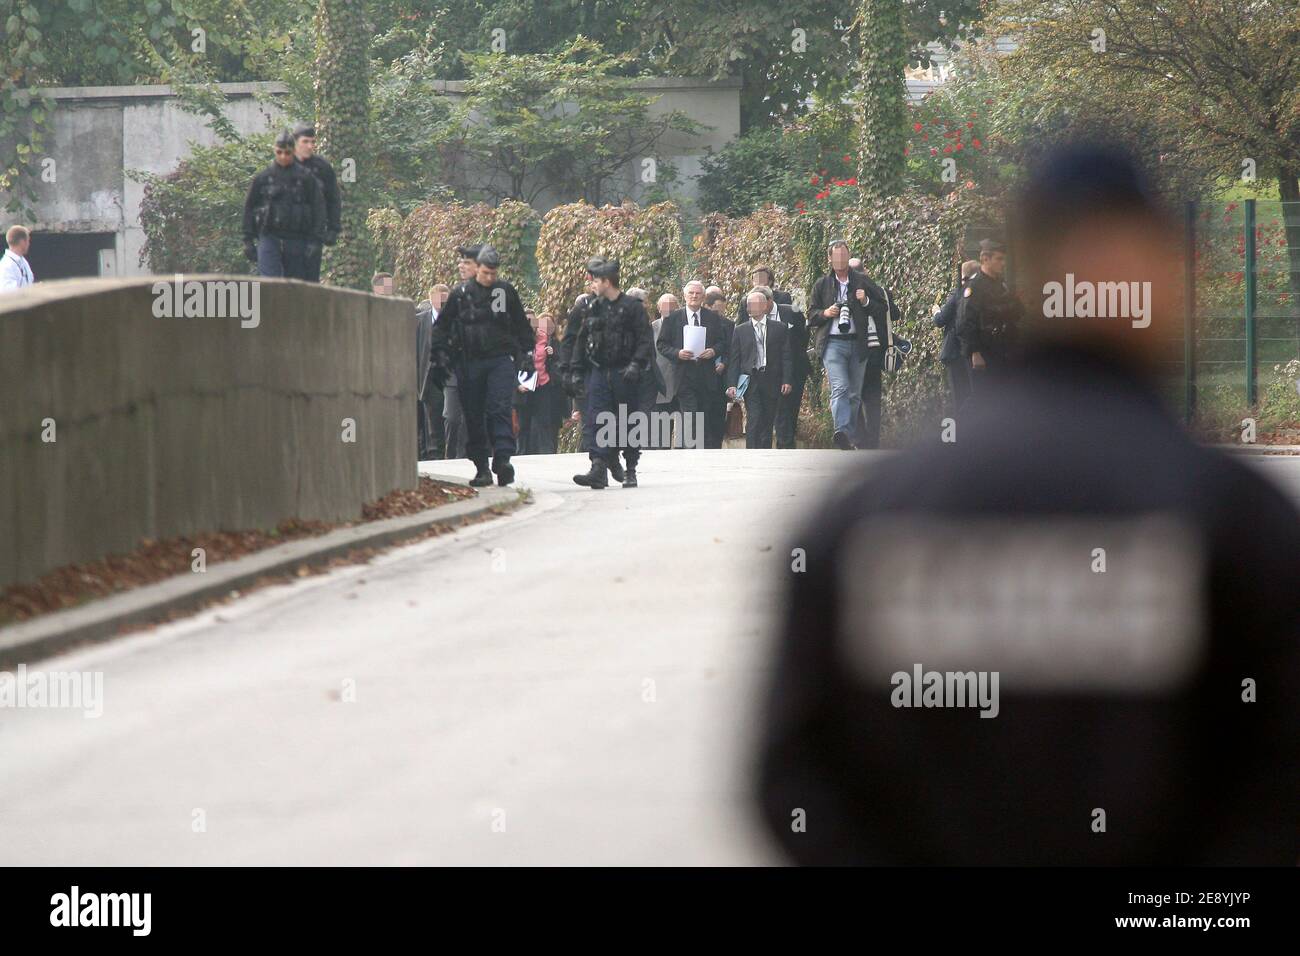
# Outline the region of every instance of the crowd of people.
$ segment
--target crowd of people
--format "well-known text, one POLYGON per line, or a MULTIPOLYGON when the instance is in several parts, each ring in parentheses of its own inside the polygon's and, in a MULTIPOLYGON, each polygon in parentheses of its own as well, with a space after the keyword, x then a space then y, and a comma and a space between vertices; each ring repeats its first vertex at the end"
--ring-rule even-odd
MULTIPOLYGON (((610 479, 635 487, 637 462, 643 448, 722 447, 727 434, 744 435, 745 448, 794 448, 802 397, 816 358, 825 370, 829 384, 834 446, 844 450, 878 448, 881 432, 883 373, 902 363, 911 345, 894 332, 901 316, 891 291, 869 277, 842 239, 828 244, 828 271, 813 285, 805 311, 790 292, 775 287, 773 269, 760 263, 750 270, 751 289, 734 303, 720 289, 696 278, 653 300, 644 288, 621 289, 618 261, 593 258, 587 264, 587 286, 564 319, 525 307, 514 288, 496 277, 500 256, 488 246, 460 246, 457 286, 434 285, 418 306, 419 452, 421 459, 468 458, 476 465, 476 485, 513 475, 511 455, 555 453, 566 420, 581 422, 581 449, 591 456, 591 471, 574 479, 586 487, 605 488, 610 479), (612 445, 598 432, 602 412, 623 423, 636 414, 671 425, 629 439, 626 426, 612 445)), ((962 280, 935 313, 934 324, 944 331, 941 359, 947 368, 953 407, 958 409, 972 395, 972 382, 996 376, 1014 347, 1021 308, 1003 281, 1007 253, 999 242, 984 240, 979 259, 962 264, 962 280)), ((381 272, 372 281, 376 294, 393 294, 392 276, 381 272)))

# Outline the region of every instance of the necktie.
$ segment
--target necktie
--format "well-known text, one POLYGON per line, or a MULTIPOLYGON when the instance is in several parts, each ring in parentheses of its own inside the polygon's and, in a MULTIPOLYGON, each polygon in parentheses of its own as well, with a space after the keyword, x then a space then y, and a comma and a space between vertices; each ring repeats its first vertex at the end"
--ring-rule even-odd
POLYGON ((698 313, 692 312, 691 315, 691 323, 693 327, 698 327, 699 324, 698 319, 698 313))

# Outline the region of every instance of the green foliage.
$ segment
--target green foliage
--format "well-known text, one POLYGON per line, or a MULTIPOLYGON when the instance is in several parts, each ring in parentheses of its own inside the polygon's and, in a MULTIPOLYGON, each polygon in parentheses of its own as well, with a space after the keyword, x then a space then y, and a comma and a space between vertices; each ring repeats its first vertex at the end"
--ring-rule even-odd
POLYGON ((495 208, 481 203, 468 205, 458 202, 430 202, 417 207, 403 220, 392 210, 375 211, 371 216, 371 228, 377 245, 386 257, 380 263, 392 268, 398 293, 420 301, 431 286, 440 282, 452 285, 458 281, 456 248, 461 245, 490 243, 501 255, 500 277, 516 286, 525 298, 534 290, 531 275, 532 253, 532 230, 539 216, 524 203, 505 201, 495 208))
POLYGON ((211 147, 198 147, 170 174, 130 173, 144 185, 140 217, 145 239, 140 263, 155 274, 194 273, 246 273, 250 267, 242 252, 242 208, 251 177, 270 163, 273 136, 267 134, 211 147))
POLYGON ((579 36, 558 54, 464 54, 469 73, 465 97, 453 106, 444 143, 449 165, 469 181, 489 177, 481 188, 488 196, 533 202, 546 190, 562 198, 599 203, 610 192, 622 199, 631 184, 624 179, 629 164, 653 159, 658 183, 673 179, 676 171, 658 146, 666 132, 696 133, 701 127, 680 111, 654 116, 649 110, 656 98, 636 92, 616 70, 627 58, 608 55, 594 42, 579 36))
MULTIPOLYGON (((733 297, 746 283, 736 273, 760 262, 776 268, 778 283, 807 298, 815 281, 828 272, 827 245, 831 237, 846 239, 870 276, 889 289, 903 317, 896 333, 911 341, 914 349, 900 372, 886 377, 883 440, 890 445, 906 444, 938 424, 946 397, 943 368, 937 357, 942 337, 931 321, 933 311, 955 282, 959 241, 966 224, 994 221, 995 215, 988 202, 966 188, 939 198, 914 193, 882 200, 865 200, 843 210, 791 216, 773 207, 738 221, 710 215, 697 243, 697 260, 709 270, 708 276, 733 297)), ((807 389, 799 426, 800 441, 817 447, 829 445, 828 390, 824 374, 817 370, 807 389)))
POLYGON ((857 27, 865 39, 861 60, 861 84, 859 90, 863 112, 860 142, 859 184, 865 195, 880 197, 896 196, 903 188, 906 110, 906 89, 904 79, 906 60, 906 44, 904 34, 903 0, 862 0, 857 27))
POLYGON ((857 147, 852 110, 837 102, 815 106, 806 116, 787 122, 776 130, 762 128, 749 131, 704 160, 698 185, 701 208, 742 217, 770 203, 796 212, 814 208, 841 208, 858 200, 856 187, 857 183, 857 147))
POLYGON ((371 29, 361 9, 348 0, 321 0, 316 15, 317 52, 315 82, 318 143, 321 154, 333 164, 338 175, 342 207, 341 232, 337 245, 327 248, 321 268, 332 284, 359 289, 369 289, 374 256, 365 222, 380 185, 373 158, 374 151, 370 136, 370 62, 366 51, 371 29))
POLYGON ((597 208, 583 202, 554 207, 545 216, 538 236, 536 255, 541 286, 541 306, 559 318, 567 314, 586 282, 585 265, 591 256, 617 257, 620 261, 622 287, 640 286, 652 292, 677 288, 680 284, 683 262, 680 211, 672 202, 643 207, 631 203, 597 208))

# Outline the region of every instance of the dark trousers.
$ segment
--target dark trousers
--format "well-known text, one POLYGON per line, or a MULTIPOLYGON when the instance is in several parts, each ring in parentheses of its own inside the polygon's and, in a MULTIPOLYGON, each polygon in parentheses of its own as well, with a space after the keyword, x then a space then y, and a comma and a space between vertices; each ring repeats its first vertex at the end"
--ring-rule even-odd
POLYGON ((560 407, 556 397, 561 387, 554 378, 532 392, 517 393, 516 406, 519 422, 519 433, 517 441, 518 454, 553 454, 557 452, 558 434, 561 423, 559 415, 560 407))
POLYGON ((465 360, 456 373, 465 422, 467 457, 477 464, 485 462, 490 455, 513 455, 516 447, 513 431, 511 409, 517 381, 514 360, 508 356, 502 355, 489 358, 465 360))
POLYGON ((720 376, 715 373, 712 365, 702 363, 702 367, 691 367, 684 370, 678 394, 678 400, 683 416, 702 413, 704 428, 702 437, 696 429, 693 433, 697 443, 701 436, 704 448, 721 448, 725 425, 725 393, 718 393, 720 376))
POLYGON ((305 256, 305 273, 304 277, 307 281, 319 283, 320 279, 323 248, 321 245, 317 244, 313 253, 305 256))
POLYGON ((971 394, 971 372, 966 359, 959 358, 950 362, 945 363, 950 389, 953 411, 959 411, 971 394))
MULTIPOLYGON (((608 464, 621 451, 629 465, 635 465, 640 456, 640 444, 621 443, 621 439, 637 437, 631 434, 639 419, 632 413, 642 411, 641 402, 644 391, 640 382, 629 383, 624 381, 622 370, 591 369, 586 377, 586 406, 583 413, 583 431, 584 443, 592 460, 602 460, 608 464), (620 430, 626 430, 626 434, 620 435, 620 430)), ((636 429, 648 435, 648 422, 636 429)))
POLYGON ((425 398, 418 403, 420 460, 441 459, 446 457, 445 434, 445 425, 443 417, 443 409, 445 400, 443 391, 429 384, 425 398))
POLYGON ((861 411, 859 423, 860 440, 858 444, 859 448, 874 449, 879 447, 881 429, 883 349, 871 349, 869 353, 868 361, 865 370, 861 398, 861 411))
POLYGON ((442 409, 446 455, 447 459, 458 459, 466 456, 465 445, 466 440, 464 414, 461 404, 459 386, 454 381, 448 383, 443 390, 444 404, 442 409))
POLYGON ((746 448, 772 448, 773 432, 780 397, 779 371, 769 370, 750 372, 750 379, 744 395, 746 440, 746 448))
POLYGON ((782 449, 792 449, 796 447, 796 429, 806 381, 806 377, 796 376, 796 380, 789 395, 779 395, 775 422, 776 446, 782 449))
POLYGON ((257 245, 259 275, 266 277, 278 277, 300 279, 308 279, 307 248, 307 240, 299 238, 281 238, 264 234, 259 239, 257 245))

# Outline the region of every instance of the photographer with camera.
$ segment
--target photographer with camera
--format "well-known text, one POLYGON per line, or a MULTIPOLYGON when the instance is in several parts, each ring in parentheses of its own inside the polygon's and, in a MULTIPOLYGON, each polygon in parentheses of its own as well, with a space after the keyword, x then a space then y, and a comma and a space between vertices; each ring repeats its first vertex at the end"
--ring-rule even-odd
POLYGON ((879 437, 881 404, 880 373, 883 368, 890 310, 897 313, 896 307, 887 304, 885 291, 860 271, 850 269, 849 245, 843 239, 830 242, 827 256, 832 270, 813 285, 806 323, 813 332, 815 348, 826 370, 831 389, 830 398, 835 447, 846 450, 862 447, 876 447, 879 437), (863 405, 864 383, 869 407, 863 405), (858 421, 864 412, 867 422, 866 427, 858 421))

